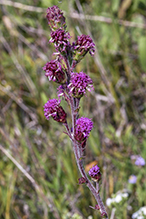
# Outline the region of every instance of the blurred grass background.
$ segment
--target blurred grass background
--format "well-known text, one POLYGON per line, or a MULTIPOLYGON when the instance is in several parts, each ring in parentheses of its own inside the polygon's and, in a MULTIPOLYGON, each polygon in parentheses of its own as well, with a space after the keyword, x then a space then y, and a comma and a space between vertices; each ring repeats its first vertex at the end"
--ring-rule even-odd
MULTIPOLYGON (((129 189, 129 198, 126 204, 126 208, 121 207, 122 211, 121 216, 116 216, 112 218, 130 219, 132 214, 141 207, 146 205, 146 167, 140 168, 134 165, 130 159, 130 155, 139 155, 146 159, 146 54, 146 0, 70 0, 19 0, 12 1, 0 0, 0 130, 0 219, 62 219, 73 218, 73 214, 79 214, 75 218, 88 218, 90 214, 93 218, 100 218, 100 214, 88 206, 97 204, 86 187, 78 185, 79 174, 76 165, 75 160, 69 139, 62 131, 62 126, 52 120, 46 121, 43 112, 43 106, 48 99, 57 97, 56 91, 57 85, 48 81, 45 77, 42 68, 46 62, 52 59, 53 46, 48 44, 50 31, 45 17, 47 8, 56 4, 64 11, 69 31, 73 42, 79 34, 89 34, 93 39, 96 45, 96 53, 93 59, 88 55, 78 64, 76 71, 85 71, 93 79, 95 91, 82 99, 80 115, 93 118, 94 128, 89 138, 86 153, 85 166, 87 171, 94 162, 100 166, 102 173, 102 183, 100 192, 105 204, 108 197, 120 190, 129 189), (134 186, 128 184, 128 179, 131 174, 135 174, 139 178, 134 186)), ((110 216, 113 210, 107 208, 110 216)), ((67 107, 64 102, 62 106, 67 107)), ((70 109, 66 108, 68 114, 70 109)))

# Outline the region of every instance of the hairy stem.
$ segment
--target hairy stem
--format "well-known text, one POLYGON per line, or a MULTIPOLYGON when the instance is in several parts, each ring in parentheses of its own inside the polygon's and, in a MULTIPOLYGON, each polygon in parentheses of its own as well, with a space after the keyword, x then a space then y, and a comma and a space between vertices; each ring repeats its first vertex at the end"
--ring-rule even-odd
POLYGON ((75 126, 77 114, 75 111, 76 107, 75 105, 75 101, 71 101, 71 109, 72 119, 73 133, 72 140, 74 153, 75 155, 77 165, 82 177, 84 177, 85 178, 87 187, 89 188, 91 192, 94 196, 100 208, 101 215, 106 215, 106 219, 108 219, 107 213, 106 211, 103 203, 99 193, 99 189, 100 188, 96 189, 88 178, 85 171, 83 163, 83 160, 81 156, 82 152, 80 151, 83 150, 79 147, 81 147, 79 143, 76 142, 74 134, 75 132, 75 126))
MULTIPOLYGON (((65 125, 67 132, 67 133, 71 140, 73 145, 73 149, 75 156, 76 162, 81 175, 81 176, 85 178, 87 187, 88 187, 95 198, 100 208, 101 215, 106 217, 106 219, 108 219, 108 217, 103 203, 99 193, 99 187, 98 189, 99 183, 96 189, 88 178, 85 171, 83 163, 83 159, 82 154, 83 156, 82 145, 78 142, 77 142, 75 138, 76 128, 76 122, 78 114, 79 105, 80 99, 76 98, 75 98, 68 93, 69 97, 69 103, 71 108, 72 124, 72 131, 70 131, 70 130, 67 123, 63 125, 65 125)), ((72 71, 72 67, 70 65, 69 61, 67 57, 64 57, 65 63, 66 61, 68 81, 67 80, 68 85, 70 81, 70 76, 72 71)))
MULTIPOLYGON (((83 164, 83 160, 79 158, 77 154, 76 155, 77 148, 76 150, 77 146, 74 142, 73 145, 73 146, 76 160, 78 168, 82 176, 83 177, 85 178, 87 187, 89 188, 91 192, 94 196, 100 208, 101 214, 105 213, 107 215, 105 208, 99 193, 99 190, 96 190, 96 189, 88 178, 85 172, 85 170, 83 164)), ((108 219, 108 216, 105 218, 108 219)))

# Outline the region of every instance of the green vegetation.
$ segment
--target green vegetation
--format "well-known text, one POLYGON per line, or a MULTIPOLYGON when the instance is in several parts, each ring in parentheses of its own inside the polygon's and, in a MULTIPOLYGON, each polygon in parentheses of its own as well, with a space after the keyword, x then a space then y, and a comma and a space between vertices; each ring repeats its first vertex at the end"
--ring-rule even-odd
MULTIPOLYGON (((89 34, 92 38, 96 45, 96 53, 93 60, 89 55, 77 65, 76 71, 83 71, 89 74, 94 82, 94 92, 83 98, 80 114, 93 118, 94 128, 89 138, 86 153, 86 171, 94 160, 102 170, 101 194, 105 204, 107 198, 124 189, 128 190, 129 197, 124 204, 115 206, 115 218, 130 219, 132 214, 142 207, 146 205, 146 167, 137 167, 131 159, 131 155, 140 155, 146 160, 146 57, 146 0, 104 0, 60 0, 20 0, 15 0, 11 6, 6 5, 11 1, 0 1, 0 110, 0 219, 51 219, 84 218, 101 218, 99 212, 88 207, 95 206, 96 202, 86 186, 78 185, 79 175, 69 139, 63 132, 63 127, 53 120, 46 121, 43 112, 43 106, 48 99, 57 97, 56 92, 57 85, 48 81, 45 77, 42 68, 46 62, 51 60, 53 46, 48 44, 50 31, 45 16, 46 8, 56 4, 64 11, 67 18, 68 29, 72 36, 73 42, 80 33, 89 34), (132 185, 128 183, 129 176, 133 174, 137 176, 137 183, 132 185), (88 16, 82 18, 78 13, 83 13, 88 16)), ((107 208, 109 215, 113 212, 113 208, 107 208)))

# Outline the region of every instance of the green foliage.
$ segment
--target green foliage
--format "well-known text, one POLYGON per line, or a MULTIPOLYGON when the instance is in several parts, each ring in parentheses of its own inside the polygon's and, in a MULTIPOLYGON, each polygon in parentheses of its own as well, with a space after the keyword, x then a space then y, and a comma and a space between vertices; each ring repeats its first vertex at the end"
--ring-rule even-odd
MULTIPOLYGON (((1 5, 0 16, 0 64, 0 143, 12 156, 34 179, 40 189, 39 191, 6 155, 0 150, 0 219, 36 218, 34 219, 83 218, 101 218, 99 212, 88 207, 95 206, 96 202, 85 186, 78 185, 79 174, 76 165, 70 141, 64 133, 63 127, 52 120, 46 121, 43 112, 43 106, 49 98, 57 98, 56 91, 57 85, 48 81, 45 77, 42 68, 46 62, 52 59, 53 47, 48 43, 50 30, 45 19, 45 12, 47 7, 57 4, 62 10, 66 12, 68 29, 75 39, 79 32, 87 34, 91 31, 98 53, 94 59, 88 56, 78 64, 76 71, 85 71, 90 75, 94 82, 95 91, 92 95, 88 94, 81 102, 80 115, 93 118, 94 124, 94 129, 91 133, 86 150, 85 165, 87 172, 92 161, 97 162, 102 171, 101 194, 105 202, 108 197, 123 189, 128 189, 129 193, 128 201, 124 204, 123 209, 117 205, 117 212, 123 210, 126 218, 130 219, 132 214, 141 207, 146 205, 145 193, 146 189, 145 166, 140 168, 135 165, 130 158, 131 154, 141 155, 146 161, 146 139, 145 135, 146 125, 146 64, 145 60, 146 54, 146 0, 126 0, 122 1, 116 0, 87 0, 80 1, 85 14, 103 16, 105 23, 98 20, 82 20, 72 18, 71 9, 80 10, 75 1, 42 0, 28 1, 21 0, 21 4, 43 8, 44 12, 31 11, 27 9, 11 6, 1 5), (133 174, 137 175, 137 183, 133 185, 128 184, 128 177, 133 174), (125 21, 124 25, 119 23, 119 19, 125 21), (107 22, 105 18, 110 18, 112 22, 107 22)), ((67 103, 62 102, 63 106, 69 114, 67 103)), ((108 209, 110 216, 113 209, 108 209)))
POLYGON ((145 61, 146 53, 146 37, 142 37, 144 36, 140 37, 138 44, 139 46, 139 57, 141 65, 144 71, 146 71, 146 65, 145 61))

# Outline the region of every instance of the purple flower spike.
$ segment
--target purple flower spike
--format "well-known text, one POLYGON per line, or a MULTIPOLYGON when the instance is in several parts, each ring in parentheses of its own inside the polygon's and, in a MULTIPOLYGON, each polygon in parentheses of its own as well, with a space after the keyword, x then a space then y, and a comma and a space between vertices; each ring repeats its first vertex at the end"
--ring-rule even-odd
POLYGON ((140 156, 136 159, 135 164, 135 165, 140 166, 144 166, 145 165, 145 161, 144 158, 143 158, 140 156))
POLYGON ((43 68, 43 69, 46 73, 45 74, 46 78, 47 76, 49 80, 56 81, 56 82, 61 84, 65 83, 66 79, 65 73, 64 73, 60 64, 60 63, 55 60, 51 60, 50 62, 47 62, 43 68))
POLYGON ((46 16, 48 20, 48 23, 51 29, 54 30, 58 29, 58 28, 62 27, 66 28, 65 16, 64 18, 63 13, 58 7, 59 6, 51 6, 53 7, 49 7, 47 10, 47 14, 46 16))
POLYGON ((57 51, 61 52, 66 51, 66 49, 70 46, 69 39, 71 38, 69 33, 64 30, 60 28, 60 29, 55 30, 57 31, 52 31, 51 34, 51 39, 48 41, 55 44, 54 45, 57 51))
POLYGON ((86 92, 86 90, 90 91, 94 89, 93 87, 93 83, 90 77, 84 73, 82 72, 78 73, 74 73, 74 71, 71 75, 70 85, 69 83, 68 88, 70 89, 70 93, 75 97, 77 98, 81 98, 86 92))
POLYGON ((87 139, 93 127, 93 121, 92 123, 91 119, 82 117, 80 118, 76 121, 75 137, 76 140, 80 142, 86 142, 87 139))
POLYGON ((89 171, 89 175, 91 176, 92 180, 97 181, 99 181, 101 178, 100 168, 96 165, 92 167, 89 171))
POLYGON ((137 180, 137 177, 135 175, 131 175, 129 178, 128 182, 131 184, 135 184, 137 180))
POLYGON ((90 55, 93 56, 95 52, 95 45, 89 35, 83 35, 83 33, 80 37, 79 35, 78 38, 76 42, 75 41, 74 49, 77 53, 78 54, 77 57, 78 60, 78 56, 81 55, 83 59, 83 55, 84 57, 85 55, 89 50, 90 55))
POLYGON ((55 99, 50 99, 52 100, 48 100, 48 101, 44 106, 44 112, 45 112, 44 114, 48 121, 49 119, 50 115, 55 121, 59 122, 66 123, 66 119, 67 115, 63 109, 60 105, 60 102, 62 101, 55 99))

